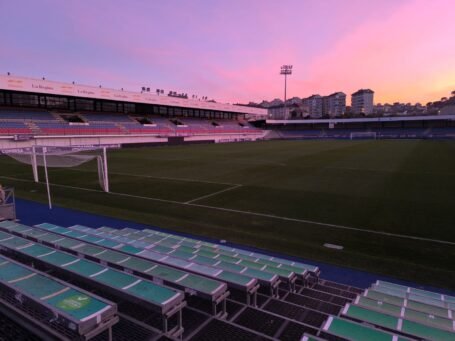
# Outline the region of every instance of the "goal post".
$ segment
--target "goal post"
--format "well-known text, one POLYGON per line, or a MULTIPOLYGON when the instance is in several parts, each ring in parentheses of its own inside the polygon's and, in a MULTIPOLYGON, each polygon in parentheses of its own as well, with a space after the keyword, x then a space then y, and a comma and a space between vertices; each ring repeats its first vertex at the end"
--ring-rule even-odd
POLYGON ((32 166, 33 180, 38 183, 39 177, 38 167, 43 167, 44 171, 46 187, 48 196, 49 208, 52 209, 52 205, 49 179, 48 168, 69 168, 79 166, 92 160, 96 161, 99 184, 103 191, 109 192, 108 162, 107 161, 107 146, 75 146, 67 147, 45 146, 31 146, 33 147, 5 149, 0 150, 0 153, 8 156, 23 164, 28 164, 32 166))
POLYGON ((377 139, 377 133, 375 132, 351 132, 350 135, 350 140, 359 139, 377 139))

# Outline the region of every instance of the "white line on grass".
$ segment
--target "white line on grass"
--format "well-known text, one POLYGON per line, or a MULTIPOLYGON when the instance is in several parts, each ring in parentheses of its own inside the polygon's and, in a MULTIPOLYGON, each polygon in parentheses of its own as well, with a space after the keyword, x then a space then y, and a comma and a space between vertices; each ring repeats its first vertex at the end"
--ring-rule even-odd
POLYGON ((424 174, 436 176, 437 175, 450 176, 454 176, 455 174, 450 172, 436 172, 416 171, 406 170, 384 169, 375 169, 359 167, 345 167, 330 166, 326 167, 323 167, 327 169, 346 170, 354 171, 375 172, 400 173, 409 174, 413 174, 420 175, 424 174))
POLYGON ((190 204, 196 201, 197 201, 214 196, 218 194, 233 190, 242 186, 243 185, 235 185, 235 186, 225 189, 206 195, 190 200, 184 203, 186 204, 190 204))
MULTIPOLYGON (((169 180, 187 182, 205 183, 210 184, 217 184, 221 185, 236 186, 241 184, 229 183, 219 182, 203 180, 184 178, 162 177, 148 175, 134 174, 118 172, 113 172, 109 171, 109 174, 125 176, 126 176, 155 179, 164 180, 169 180)), ((72 170, 82 172, 88 172, 95 173, 98 171, 79 169, 70 169, 72 170)), ((52 171, 62 171, 67 169, 52 169, 52 171)))
POLYGON ((373 234, 380 235, 423 241, 425 241, 443 244, 451 245, 455 245, 455 242, 427 238, 401 234, 391 233, 383 231, 377 231, 366 229, 362 229, 341 225, 320 222, 302 219, 292 218, 262 213, 225 208, 218 207, 199 204, 189 204, 197 207, 207 208, 224 211, 251 215, 264 217, 288 221, 311 224, 330 228, 348 230, 373 234))
MULTIPOLYGON (((401 234, 391 233, 383 231, 375 231, 367 229, 363 229, 346 226, 320 222, 302 219, 292 218, 262 213, 225 208, 177 201, 166 199, 162 199, 115 192, 109 192, 108 194, 127 197, 174 204, 205 208, 227 212, 237 213, 275 219, 279 220, 296 222, 300 223, 311 224, 323 227, 337 229, 348 230, 370 234, 380 235, 398 238, 429 242, 448 245, 455 245, 455 242, 441 240, 414 236, 401 234)), ((79 190, 94 192, 105 193, 104 191, 95 189, 84 188, 66 185, 56 184, 49 184, 56 187, 69 188, 79 190)), ((23 179, 4 176, 0 176, 1 178, 25 182, 35 182, 32 180, 23 179)))

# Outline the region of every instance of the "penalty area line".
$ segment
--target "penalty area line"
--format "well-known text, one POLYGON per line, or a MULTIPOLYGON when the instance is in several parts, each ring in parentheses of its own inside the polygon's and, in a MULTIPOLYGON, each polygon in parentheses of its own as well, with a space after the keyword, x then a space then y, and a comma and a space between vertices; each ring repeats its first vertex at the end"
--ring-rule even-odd
POLYGON ((243 185, 236 185, 234 186, 209 194, 193 199, 186 202, 184 203, 186 204, 190 204, 196 201, 197 201, 211 197, 212 197, 219 194, 236 189, 242 186, 243 185))
MULTIPOLYGON (((201 183, 221 185, 232 186, 240 185, 241 184, 229 183, 219 182, 204 180, 192 179, 186 178, 164 177, 148 175, 140 174, 135 174, 119 172, 111 172, 110 170, 109 174, 116 175, 143 178, 172 181, 189 182, 201 183)), ((77 169, 69 169, 72 171, 85 172, 96 173, 98 172, 93 170, 77 169)), ((67 170, 65 169, 52 169, 53 172, 67 170)))
MULTIPOLYGON (((109 194, 119 196, 128 197, 146 200, 168 203, 187 206, 197 207, 221 211, 255 216, 268 218, 285 221, 316 225, 321 227, 328 228, 347 230, 369 234, 379 235, 403 239, 407 239, 455 246, 455 242, 445 241, 443 240, 420 237, 402 234, 391 233, 383 231, 375 231, 367 229, 363 229, 346 226, 320 222, 302 219, 286 217, 270 214, 248 211, 205 205, 194 203, 176 201, 172 200, 141 196, 123 193, 113 192, 107 193, 101 190, 78 187, 73 186, 49 183, 50 185, 58 187, 75 189, 78 190, 102 193, 109 195, 109 194)), ((25 182, 35 182, 32 180, 22 179, 0 175, 1 178, 25 182)), ((233 189, 242 185, 238 185, 237 187, 233 187, 223 190, 224 191, 233 189)), ((210 195, 214 195, 218 193, 213 193, 210 195)), ((40 182, 38 183, 42 184, 44 183, 40 182)), ((202 198, 201 196, 198 200, 202 198)))

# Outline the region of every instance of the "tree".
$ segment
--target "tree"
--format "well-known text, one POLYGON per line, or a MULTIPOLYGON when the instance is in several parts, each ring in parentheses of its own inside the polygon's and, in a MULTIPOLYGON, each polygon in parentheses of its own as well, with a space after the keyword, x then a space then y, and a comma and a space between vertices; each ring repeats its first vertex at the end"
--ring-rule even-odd
POLYGON ((452 97, 455 97, 455 90, 451 92, 452 97))

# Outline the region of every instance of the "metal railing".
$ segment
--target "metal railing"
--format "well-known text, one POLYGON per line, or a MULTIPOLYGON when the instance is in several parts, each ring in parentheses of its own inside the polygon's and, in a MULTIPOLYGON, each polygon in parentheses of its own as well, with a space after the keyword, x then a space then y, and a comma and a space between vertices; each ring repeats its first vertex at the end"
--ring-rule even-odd
POLYGON ((0 221, 6 219, 14 220, 16 219, 15 196, 14 192, 14 188, 8 187, 2 188, 4 187, 0 188, 0 221))

